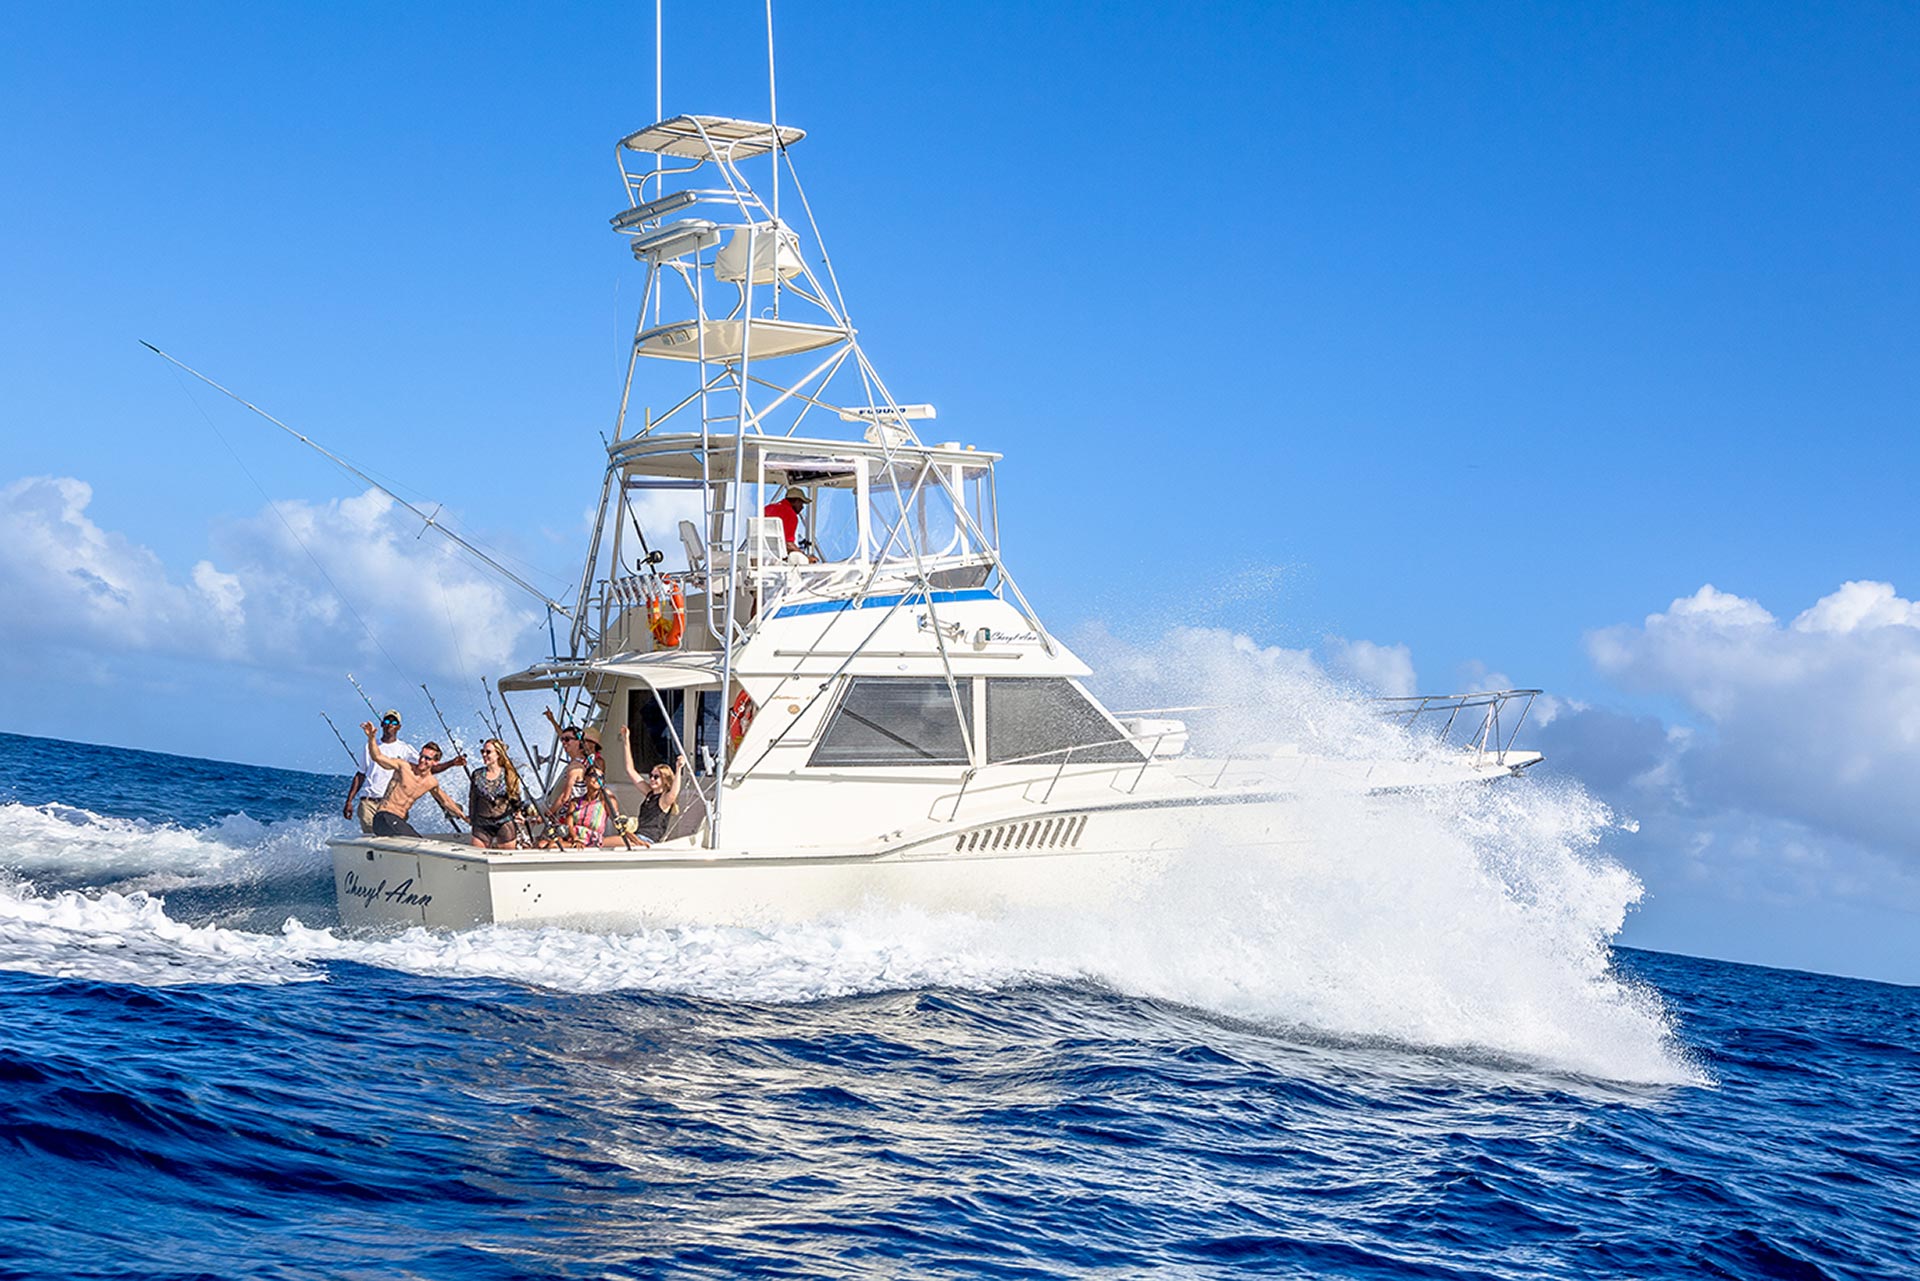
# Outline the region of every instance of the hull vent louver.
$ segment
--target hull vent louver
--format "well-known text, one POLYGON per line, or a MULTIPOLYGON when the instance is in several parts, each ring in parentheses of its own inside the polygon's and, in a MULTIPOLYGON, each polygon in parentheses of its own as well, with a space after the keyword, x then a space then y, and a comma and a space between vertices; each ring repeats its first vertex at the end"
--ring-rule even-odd
POLYGON ((1087 814, 1071 816, 1058 816, 997 825, 963 833, 957 838, 956 851, 960 853, 1029 850, 1072 849, 1078 846, 1087 822, 1087 814))

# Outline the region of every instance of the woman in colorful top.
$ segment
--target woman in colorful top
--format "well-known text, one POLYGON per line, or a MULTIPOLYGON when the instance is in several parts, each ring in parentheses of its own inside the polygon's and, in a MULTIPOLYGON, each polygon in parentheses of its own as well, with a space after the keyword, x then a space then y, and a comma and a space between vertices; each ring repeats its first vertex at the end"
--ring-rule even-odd
POLYGON ((577 799, 566 802, 558 821, 550 827, 540 843, 540 848, 600 848, 607 830, 611 799, 604 789, 604 776, 599 769, 589 768, 584 775, 584 794, 577 799))
POLYGON ((481 746, 482 768, 471 772, 468 805, 472 830, 471 845, 480 848, 511 850, 518 847, 515 819, 522 805, 521 780, 509 757, 504 743, 497 739, 489 739, 481 746))

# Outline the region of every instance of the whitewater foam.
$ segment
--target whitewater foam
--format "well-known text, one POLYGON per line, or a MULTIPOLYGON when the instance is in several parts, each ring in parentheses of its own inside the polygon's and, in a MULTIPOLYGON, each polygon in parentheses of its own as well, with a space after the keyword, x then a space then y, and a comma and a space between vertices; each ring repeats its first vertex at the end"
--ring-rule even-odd
POLYGON ((72 805, 0 803, 0 864, 31 879, 69 886, 110 888, 124 893, 165 891, 192 885, 248 883, 308 869, 340 824, 324 816, 263 823, 242 814, 228 815, 209 827, 194 829, 172 824, 106 816, 72 805))

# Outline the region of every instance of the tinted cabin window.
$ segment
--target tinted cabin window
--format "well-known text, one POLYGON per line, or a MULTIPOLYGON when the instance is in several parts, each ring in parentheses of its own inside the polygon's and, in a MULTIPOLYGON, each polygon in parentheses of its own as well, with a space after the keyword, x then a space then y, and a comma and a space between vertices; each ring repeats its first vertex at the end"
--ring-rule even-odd
POLYGON ((992 678, 987 680, 986 726, 988 759, 991 763, 1038 756, 1036 763, 1056 764, 1071 747, 1070 763, 1139 762, 1143 754, 1134 744, 1116 741, 1122 733, 1066 679, 1036 678, 992 678))
MULTIPOLYGON (((809 761, 813 765, 855 766, 894 765, 964 765, 969 763, 952 692, 944 679, 855 677, 809 761)), ((971 728, 971 692, 968 680, 956 682, 971 728)))
MULTIPOLYGON (((672 763, 676 756, 674 733, 682 725, 683 692, 679 690, 664 691, 656 697, 654 690, 642 687, 629 690, 627 722, 632 734, 631 743, 636 766, 643 774, 659 763, 672 763)), ((614 746, 616 760, 619 747, 617 741, 614 746)))

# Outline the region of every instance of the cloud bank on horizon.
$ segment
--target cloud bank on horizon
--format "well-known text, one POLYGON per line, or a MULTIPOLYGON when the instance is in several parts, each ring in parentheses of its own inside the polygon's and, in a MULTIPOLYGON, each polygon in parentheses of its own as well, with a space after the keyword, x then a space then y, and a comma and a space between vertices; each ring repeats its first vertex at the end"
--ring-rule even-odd
POLYGON ((420 539, 416 522, 378 490, 318 505, 291 499, 214 531, 215 553, 226 569, 205 558, 175 575, 151 549, 95 523, 88 514, 93 489, 75 477, 40 477, 20 479, 0 489, 0 594, 34 606, 8 612, 0 633, 15 653, 81 649, 111 655, 133 653, 335 675, 345 666, 385 663, 386 652, 420 676, 490 674, 506 669, 534 637, 544 615, 443 539, 420 539))

